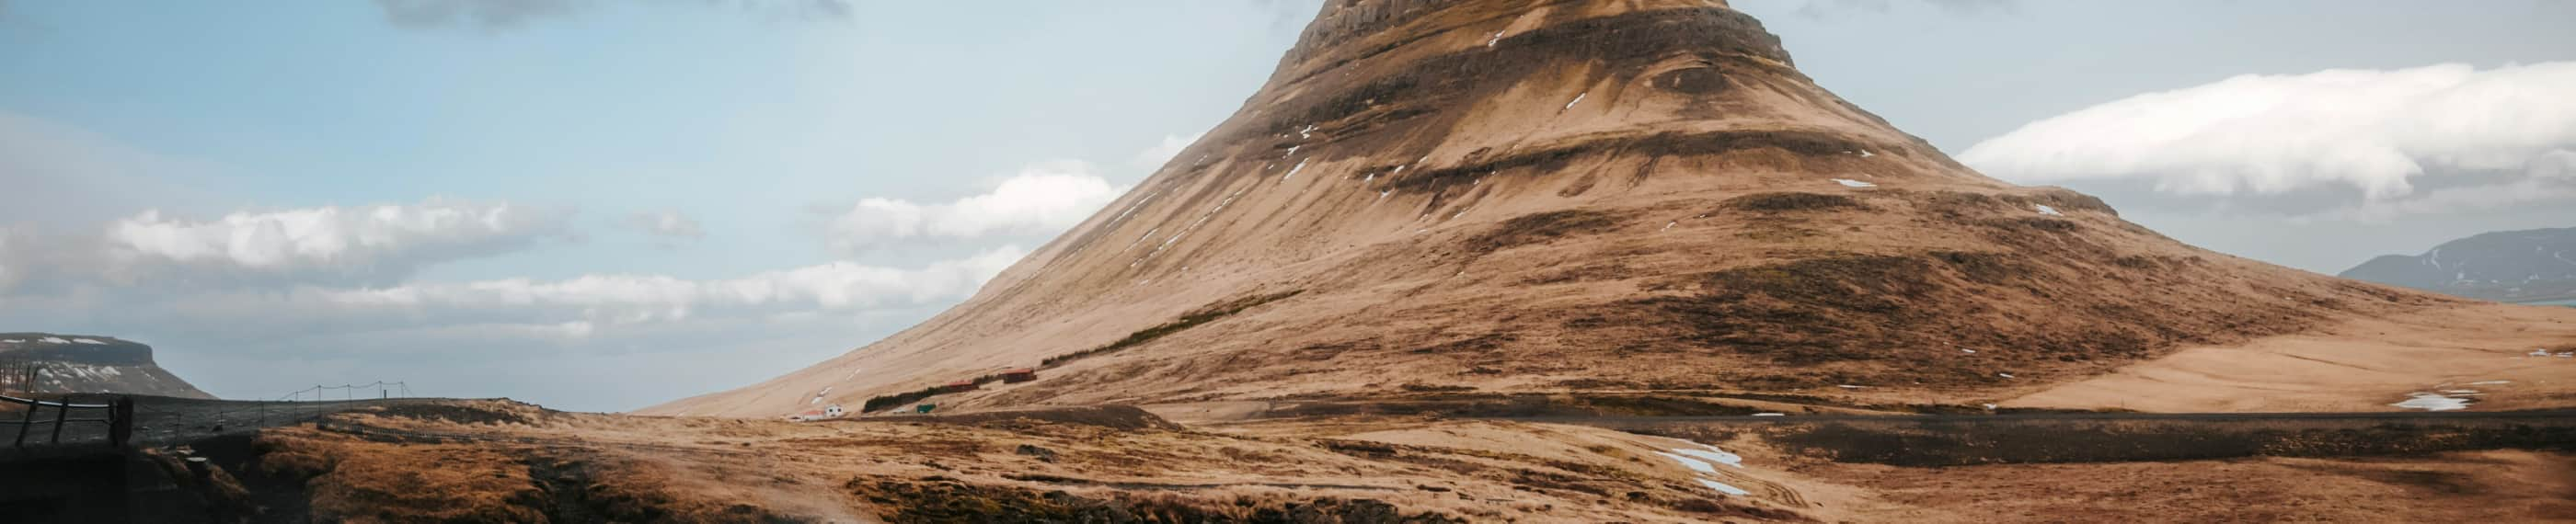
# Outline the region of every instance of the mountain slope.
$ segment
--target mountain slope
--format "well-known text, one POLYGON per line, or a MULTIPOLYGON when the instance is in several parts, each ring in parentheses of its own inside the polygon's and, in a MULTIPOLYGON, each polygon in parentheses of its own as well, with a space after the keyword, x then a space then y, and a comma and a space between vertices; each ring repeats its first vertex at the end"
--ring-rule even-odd
POLYGON ((149 345, 109 337, 28 332, 0 333, 0 371, 33 369, 35 376, 31 387, 18 375, 0 378, 0 390, 45 393, 120 393, 210 399, 214 397, 158 366, 149 345))
POLYGON ((2100 200, 2064 189, 2019 187, 1983 176, 1812 83, 1758 22, 1715 1, 1331 1, 1243 108, 1118 201, 986 284, 977 296, 921 325, 818 365, 752 386, 646 408, 652 414, 777 415, 825 402, 889 407, 933 397, 943 405, 1142 403, 1264 398, 1388 398, 1432 392, 1705 392, 1833 394, 1858 386, 1911 403, 1961 403, 2095 375, 2192 345, 2226 344, 2307 330, 2341 320, 2457 305, 2449 299, 2296 271, 2197 249, 2128 222, 2100 200), (1019 366, 1043 366, 1038 381, 939 397, 897 394, 1019 366))
POLYGON ((2558 228, 2484 233, 2446 242, 2419 256, 2383 255, 2343 272, 2337 276, 2475 298, 2510 301, 2576 297, 2576 228, 2558 228))

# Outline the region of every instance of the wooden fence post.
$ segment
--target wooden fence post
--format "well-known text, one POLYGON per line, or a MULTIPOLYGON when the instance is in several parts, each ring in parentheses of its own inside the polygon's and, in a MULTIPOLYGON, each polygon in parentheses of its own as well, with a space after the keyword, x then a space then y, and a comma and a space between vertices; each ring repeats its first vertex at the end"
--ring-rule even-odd
POLYGON ((15 439, 13 443, 13 447, 23 447, 27 434, 32 431, 33 423, 37 409, 40 405, 39 403, 29 402, 26 407, 26 411, 24 415, 15 439))
POLYGON ((120 396, 112 405, 110 409, 110 441, 116 447, 121 448, 126 447, 131 438, 134 426, 134 410, 135 404, 133 398, 129 396, 120 396))
POLYGON ((66 424, 68 412, 70 408, 69 396, 65 396, 58 400, 56 404, 57 410, 57 416, 55 420, 51 436, 51 443, 58 445, 60 442, 60 435, 63 428, 66 424))

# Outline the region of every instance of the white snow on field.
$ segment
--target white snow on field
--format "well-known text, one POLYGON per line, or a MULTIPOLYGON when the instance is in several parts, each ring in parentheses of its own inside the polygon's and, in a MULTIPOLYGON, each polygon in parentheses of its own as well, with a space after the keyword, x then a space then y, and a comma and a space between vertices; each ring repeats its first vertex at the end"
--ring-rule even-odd
POLYGON ((2551 355, 2547 350, 2543 349, 2536 349, 2529 353, 2528 352, 2528 356, 2541 356, 2543 357, 2551 355))
POLYGON ((1298 133, 1301 139, 1306 138, 1310 138, 1311 132, 1318 127, 1310 124, 1301 129, 1298 133))
POLYGON ((1366 176, 1363 181, 1364 183, 1373 181, 1376 174, 1372 173, 1366 176))
POLYGON ((2475 390, 2465 389, 2451 389, 2447 390, 2440 390, 2441 393, 2449 395, 2480 395, 2481 393, 2475 390))
POLYGON ((2497 385, 2508 384, 2512 381, 2506 380, 2491 380, 2487 381, 2472 382, 2468 385, 2497 385))
POLYGON ((1963 348, 1959 350, 1966 354, 1974 354, 1978 351, 1971 349, 1967 349, 1963 348))
POLYGON ((1838 385, 1837 387, 1845 389, 1863 389, 1865 386, 1851 385, 1845 384, 1847 385, 1838 385))
POLYGON ((2015 378, 2014 375, 2007 373, 1998 373, 1999 377, 2008 379, 2015 378))
POLYGON ((1870 158, 1875 156, 1873 153, 1867 150, 1861 150, 1858 154, 1863 158, 1870 158))
POLYGON ((1283 153, 1283 158, 1292 157, 1297 150, 1303 146, 1293 146, 1289 147, 1284 155, 1283 153))
POLYGON ((93 345, 105 345, 106 343, 98 340, 83 338, 76 338, 71 340, 75 343, 93 345))
POLYGON ((1668 230, 1677 225, 1678 221, 1670 222, 1659 231, 1664 230, 1668 230))
POLYGON ((1496 31, 1489 40, 1486 45, 1489 47, 1493 47, 1498 43, 1500 38, 1504 35, 1505 31, 1496 31))
POLYGON ((1136 240, 1131 242, 1126 248, 1122 248, 1121 253, 1123 253, 1131 249, 1143 240, 1152 237, 1159 229, 1158 227, 1150 229, 1136 240))
POLYGON ((2035 208, 2040 214, 2050 216, 2063 216, 2060 212, 2051 206, 2034 204, 2035 208))
POLYGON ((17 339, 8 339, 4 340, 0 340, 0 343, 5 343, 14 344, 23 343, 25 340, 17 339))
POLYGON ((1283 175, 1282 180, 1283 182, 1288 180, 1301 170, 1307 165, 1307 161, 1302 160, 1290 170, 1283 175))
POLYGON ((1386 190, 1381 192, 1379 199, 1382 200, 1391 194, 1392 190, 1386 190))
POLYGON ((1877 187, 1874 183, 1845 179, 1833 179, 1833 181, 1847 187, 1860 188, 1864 188, 1877 187))
POLYGON ((1657 454, 1672 460, 1680 464, 1685 467, 1701 473, 1714 473, 1715 469, 1710 463, 1676 454, 1660 452, 1654 452, 1657 454))
POLYGON ((1765 412, 1761 413, 1756 413, 1751 416, 1763 416, 1768 417, 1785 416, 1785 413, 1769 412, 1765 412))
POLYGON ((1573 99, 1566 104, 1562 109, 1569 109, 1581 101, 1584 97, 1588 95, 1588 91, 1584 93, 1579 93, 1578 96, 1573 99))
POLYGON ((1149 202, 1159 194, 1159 191, 1147 195, 1128 208, 1111 222, 1116 223, 1122 221, 1139 208, 1146 203, 1149 202))
MULTIPOLYGON (((42 342, 52 344, 62 344, 69 343, 69 341, 59 337, 46 337, 39 340, 42 342)), ((2540 353, 2545 355, 2545 352, 2540 353)))
POLYGON ((1674 452, 1738 468, 1743 468, 1741 456, 1720 450, 1712 446, 1701 445, 1707 449, 1696 449, 1678 448, 1671 450, 1674 452))
POLYGON ((1739 496, 1748 496, 1750 492, 1727 484, 1703 478, 1704 479, 1697 479, 1701 484, 1721 493, 1739 496))
POLYGON ((2396 407, 2410 409, 2419 409, 2429 411, 2444 411, 2465 409, 2470 399, 2454 398, 2435 393, 2416 392, 2410 394, 2410 399, 2389 405, 2396 407))

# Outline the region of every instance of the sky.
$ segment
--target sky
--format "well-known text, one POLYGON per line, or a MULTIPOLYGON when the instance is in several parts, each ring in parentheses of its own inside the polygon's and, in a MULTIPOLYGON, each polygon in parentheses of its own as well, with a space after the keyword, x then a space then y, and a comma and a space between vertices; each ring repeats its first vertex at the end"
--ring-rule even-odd
MULTIPOLYGON (((982 281, 1103 205, 1244 103, 1317 8, 1313 0, 952 3, 843 0, 410 0, 275 2, 0 0, 0 329, 108 335, 154 344, 162 365, 221 397, 271 398, 314 385, 400 380, 422 395, 517 398, 567 410, 622 410, 754 382, 842 353, 911 325, 970 295, 982 281)), ((1762 19, 1817 82, 1993 176, 2018 183, 2061 185, 2103 197, 2129 218, 2191 244, 2329 274, 2381 253, 2418 253, 2444 240, 2492 230, 2576 226, 2576 77, 2576 1, 2245 1, 1739 0, 1736 5, 1762 19)))

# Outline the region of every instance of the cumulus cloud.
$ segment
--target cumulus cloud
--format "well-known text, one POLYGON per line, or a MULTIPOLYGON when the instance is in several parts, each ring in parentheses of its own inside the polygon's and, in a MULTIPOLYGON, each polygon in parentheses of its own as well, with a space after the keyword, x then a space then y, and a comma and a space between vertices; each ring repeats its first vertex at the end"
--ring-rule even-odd
POLYGON ((2037 121, 1971 147, 1958 158, 1990 175, 2025 183, 2098 183, 2107 187, 2138 186, 2178 203, 2263 208, 2282 214, 2366 218, 2441 211, 2514 190, 2563 195, 2565 153, 2576 146, 2576 84, 2576 61, 2479 69, 2458 63, 2397 70, 2333 70, 2297 75, 2244 75, 2201 86, 2144 94, 2037 121))
POLYGON ((177 219, 152 210, 110 223, 98 242, 109 278, 128 283, 165 276, 180 276, 200 282, 212 279, 248 279, 293 282, 388 282, 402 278, 424 265, 521 250, 543 239, 568 237, 568 213, 500 203, 476 203, 431 199, 419 204, 388 204, 352 207, 322 207, 263 212, 237 212, 207 221, 177 219))
POLYGON ((604 331, 696 322, 754 320, 780 315, 859 314, 880 309, 936 305, 969 297, 984 283, 1026 254, 1016 246, 1004 246, 967 257, 907 269, 838 262, 758 273, 735 278, 694 280, 661 275, 598 274, 558 280, 504 279, 451 283, 412 283, 375 287, 296 286, 287 288, 214 290, 179 294, 140 289, 81 295, 23 296, 0 304, 0 313, 40 315, 39 311, 94 310, 111 304, 124 323, 150 325, 155 331, 187 333, 191 340, 223 341, 447 330, 489 330, 488 335, 519 337, 583 337, 604 331))
POLYGON ((657 244, 667 248, 702 239, 705 234, 699 222, 677 211, 664 210, 662 211, 639 212, 627 216, 623 223, 625 227, 636 230, 654 238, 657 244))
MULTIPOLYGON (((514 29, 538 20, 567 17, 599 5, 595 0, 374 0, 388 23, 398 27, 416 29, 472 28, 487 31, 514 29)), ((846 20, 850 14, 850 6, 843 0, 669 0, 670 3, 697 4, 713 7, 731 7, 781 18, 805 20, 846 20)))
POLYGON ((1089 163, 1062 160, 1031 164, 986 192, 945 203, 917 203, 901 199, 868 198, 834 214, 826 229, 832 248, 846 253, 863 252, 893 243, 970 239, 997 236, 1031 236, 1056 234, 1078 223, 1125 192, 1126 188, 1115 186, 1097 174, 1089 163))
POLYGON ((1141 151, 1132 158, 1131 162, 1137 167, 1148 170, 1157 169, 1168 162, 1175 156, 1200 139, 1205 134, 1203 132, 1186 136, 1167 135, 1156 145, 1141 151))

